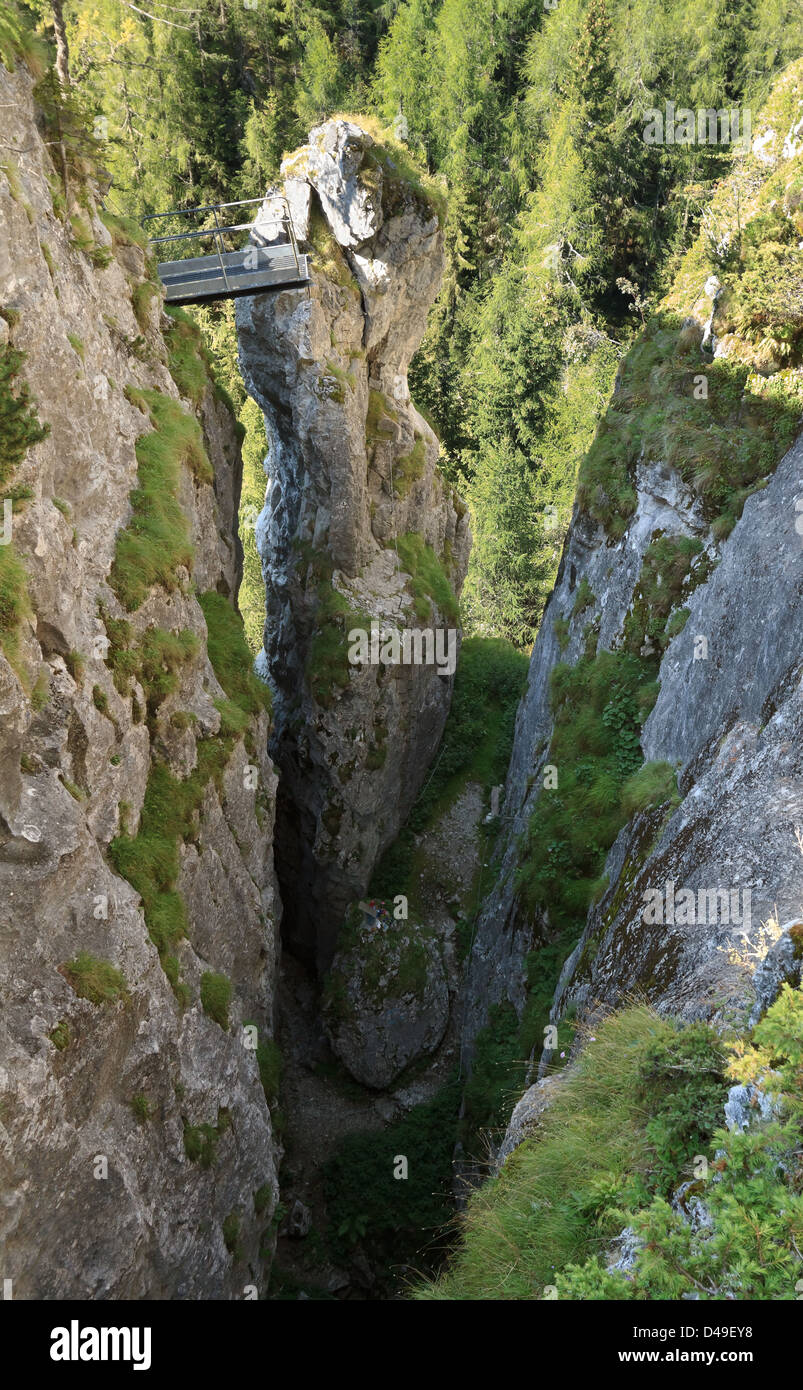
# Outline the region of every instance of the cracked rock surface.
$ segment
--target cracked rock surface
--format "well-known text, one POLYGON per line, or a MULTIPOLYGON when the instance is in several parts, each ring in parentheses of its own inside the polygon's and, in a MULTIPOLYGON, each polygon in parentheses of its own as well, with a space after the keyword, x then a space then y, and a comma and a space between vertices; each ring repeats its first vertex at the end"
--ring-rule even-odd
MULTIPOLYGON (((406 369, 424 333, 428 310, 439 289, 443 268, 443 236, 436 208, 364 130, 349 122, 335 119, 311 131, 309 143, 284 161, 281 174, 302 249, 311 252, 309 288, 241 299, 237 308, 240 357, 246 387, 264 410, 268 441, 266 502, 256 530, 267 588, 265 662, 275 693, 276 733, 273 750, 281 772, 277 833, 281 882, 289 887, 284 937, 303 959, 324 969, 329 965, 346 907, 363 894, 372 869, 405 820, 439 743, 451 698, 451 676, 437 674, 434 664, 349 664, 347 632, 374 622, 399 632, 442 628, 460 635, 455 602, 465 576, 470 540, 466 507, 437 470, 438 440, 410 398, 406 369), (444 577, 438 596, 415 588, 408 566, 411 546, 427 555, 444 577)), ((273 217, 269 193, 261 219, 273 217)))

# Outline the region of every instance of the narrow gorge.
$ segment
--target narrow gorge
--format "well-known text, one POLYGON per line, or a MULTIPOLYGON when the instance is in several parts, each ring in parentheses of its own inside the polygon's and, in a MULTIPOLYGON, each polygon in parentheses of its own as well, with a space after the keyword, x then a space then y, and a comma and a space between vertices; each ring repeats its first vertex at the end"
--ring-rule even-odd
MULTIPOLYGON (((582 279, 624 205, 611 196, 581 255, 591 202, 574 218, 544 109, 528 117, 550 155, 507 243, 503 219, 483 222, 487 260, 467 233, 481 218, 456 174, 437 175, 436 136, 414 142, 412 101, 387 125, 307 91, 305 139, 280 157, 277 106, 268 162, 250 124, 248 173, 260 197, 222 203, 188 181, 223 267, 218 211, 231 205, 257 262, 289 241, 305 260, 301 286, 229 293, 222 305, 172 303, 148 231, 119 206, 79 89, 69 91, 37 48, 0 24, 0 459, 4 507, 0 567, 0 1276, 18 1300, 305 1301, 797 1300, 803 1287, 803 1111, 803 57, 776 63, 746 141, 699 184, 693 159, 675 187, 653 171, 662 200, 687 198, 682 234, 644 294, 615 258, 582 279), (485 297, 465 306, 475 270, 485 297)), ((558 62, 563 24, 580 70, 609 22, 604 3, 536 20, 528 81, 558 62)), ((571 178, 591 178, 598 138, 589 134, 571 178)), ((496 198, 528 170, 505 162, 496 198)), ((380 66, 404 31, 394 22, 379 47, 380 66)))

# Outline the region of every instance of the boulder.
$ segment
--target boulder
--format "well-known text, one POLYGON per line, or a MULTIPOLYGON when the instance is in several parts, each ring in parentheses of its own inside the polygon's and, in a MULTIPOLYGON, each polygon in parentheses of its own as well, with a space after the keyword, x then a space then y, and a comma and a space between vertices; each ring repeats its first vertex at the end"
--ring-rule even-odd
POLYGON ((443 1039, 449 1016, 449 996, 446 973, 437 937, 405 924, 351 942, 336 952, 327 985, 324 1019, 326 1032, 335 1054, 357 1082, 377 1090, 391 1086, 412 1062, 432 1053, 443 1039))

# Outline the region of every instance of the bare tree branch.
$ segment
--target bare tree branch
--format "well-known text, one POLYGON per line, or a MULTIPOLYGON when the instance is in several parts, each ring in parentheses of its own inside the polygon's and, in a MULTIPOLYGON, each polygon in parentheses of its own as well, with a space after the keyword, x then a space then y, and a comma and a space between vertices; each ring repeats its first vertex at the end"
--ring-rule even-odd
POLYGON ((131 10, 148 18, 153 21, 188 32, 195 32, 194 26, 179 24, 169 20, 152 14, 140 8, 128 0, 121 0, 131 10))

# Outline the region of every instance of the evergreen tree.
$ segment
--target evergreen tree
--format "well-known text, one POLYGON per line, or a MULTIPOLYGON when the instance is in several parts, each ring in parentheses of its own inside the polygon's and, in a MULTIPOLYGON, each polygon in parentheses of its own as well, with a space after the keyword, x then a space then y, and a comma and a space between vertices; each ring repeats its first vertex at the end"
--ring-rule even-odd
MULTIPOLYGON (((252 8, 234 0, 131 6, 121 0, 32 0, 24 7, 69 61, 70 101, 95 118, 95 151, 112 175, 111 210, 135 214, 259 195, 276 176, 282 154, 305 140, 309 126, 340 110, 375 112, 449 187, 444 285, 409 376, 415 399, 434 418, 442 439, 443 470, 469 494, 476 537, 465 604, 471 619, 526 645, 533 636, 557 560, 562 535, 543 525, 545 515, 567 520, 577 463, 617 361, 650 301, 667 287, 732 156, 727 147, 647 145, 642 137, 646 112, 669 101, 692 108, 758 107, 776 73, 803 51, 803 15, 798 0, 673 0, 657 7, 642 0, 562 0, 553 10, 531 0, 261 0, 252 8)), ((232 331, 230 317, 212 310, 203 319, 207 341, 221 345, 232 331)))

